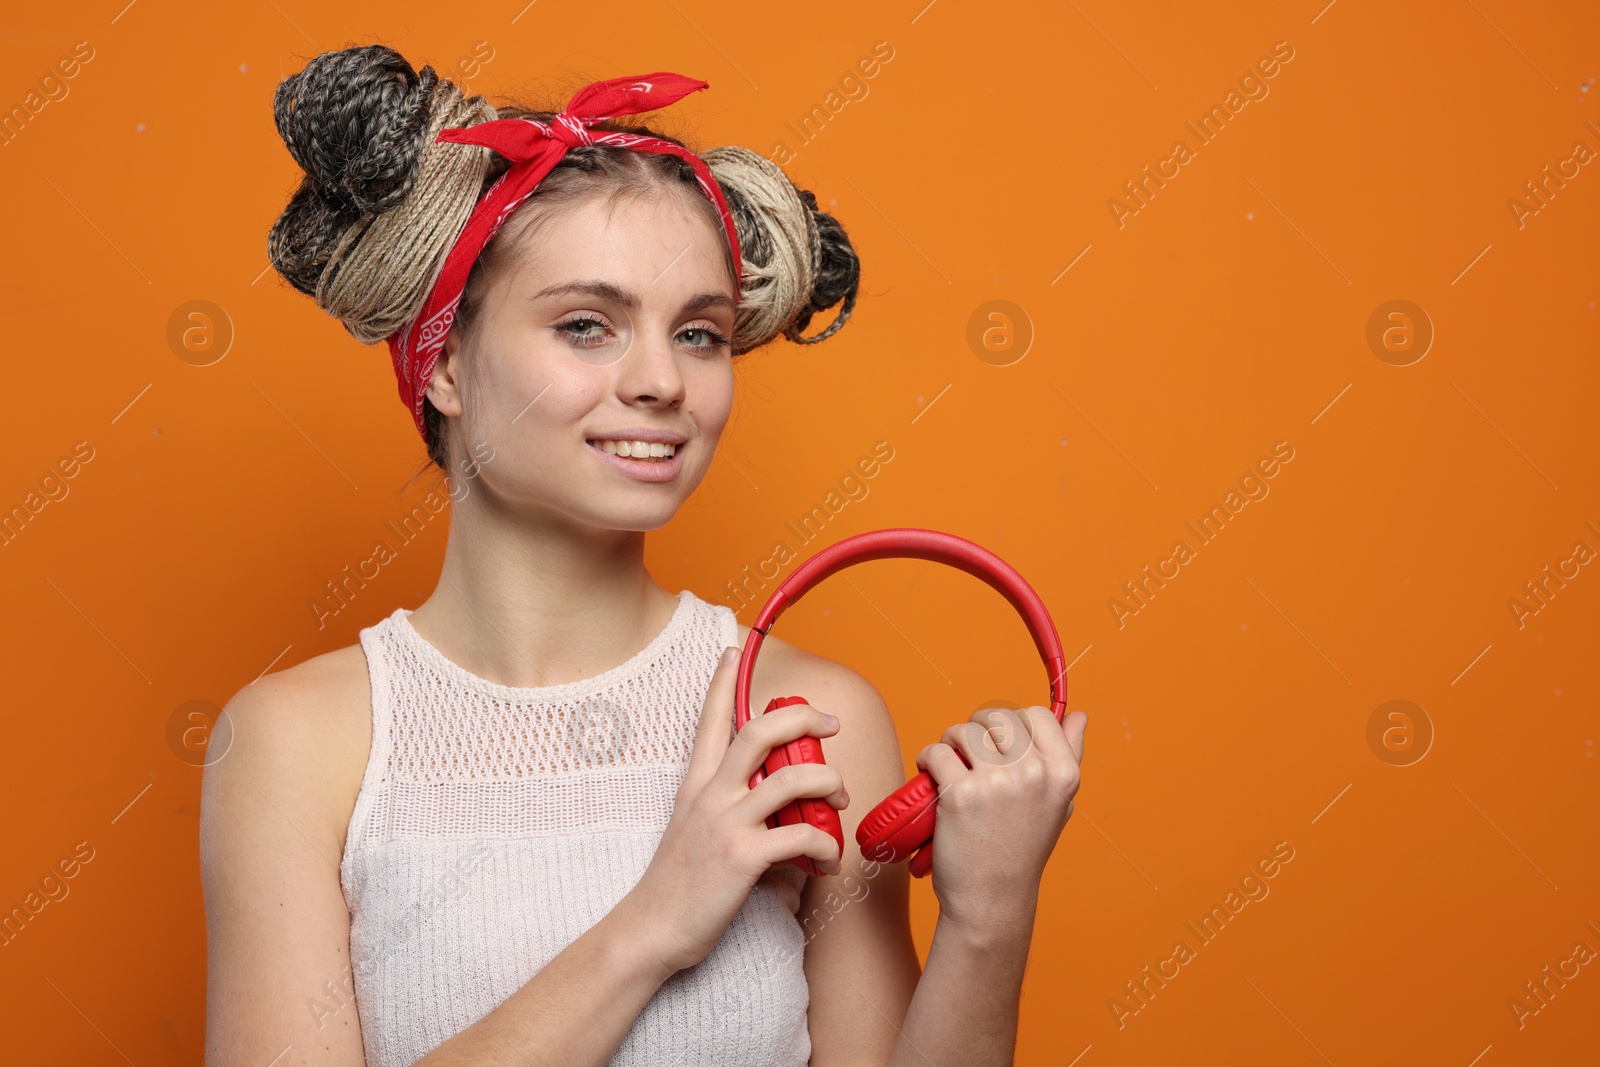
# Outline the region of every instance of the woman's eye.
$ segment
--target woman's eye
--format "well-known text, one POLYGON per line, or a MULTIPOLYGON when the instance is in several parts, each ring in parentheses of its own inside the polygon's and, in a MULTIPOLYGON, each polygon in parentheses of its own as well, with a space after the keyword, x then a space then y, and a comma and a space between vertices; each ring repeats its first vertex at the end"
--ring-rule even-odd
MULTIPOLYGON (((561 323, 553 328, 577 348, 595 348, 605 345, 613 331, 604 321, 592 315, 578 315, 561 323)), ((678 341, 699 354, 713 354, 730 345, 729 339, 713 327, 689 327, 679 332, 678 341)))
POLYGON ((704 352, 712 352, 721 349, 729 344, 728 339, 716 330, 704 327, 690 327, 680 333, 680 337, 687 335, 692 339, 687 342, 691 347, 704 352))
POLYGON ((593 347, 604 342, 606 331, 605 324, 598 319, 588 316, 582 316, 565 321, 556 328, 558 332, 564 333, 581 347, 593 347))

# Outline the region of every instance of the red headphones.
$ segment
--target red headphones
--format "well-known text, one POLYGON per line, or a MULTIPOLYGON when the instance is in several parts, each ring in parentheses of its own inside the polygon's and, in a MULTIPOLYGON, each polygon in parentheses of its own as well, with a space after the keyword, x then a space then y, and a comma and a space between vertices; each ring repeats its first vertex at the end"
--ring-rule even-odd
MULTIPOLYGON (((875 559, 905 557, 944 563, 978 577, 1004 595, 1025 621, 1049 674, 1052 713, 1059 723, 1065 714, 1066 679, 1062 648, 1055 626, 1041 599, 1017 571, 987 549, 961 537, 929 529, 892 528, 855 535, 827 547, 799 566, 772 594, 753 623, 739 662, 735 693, 735 729, 750 720, 749 695, 754 665, 762 642, 780 613, 822 580, 848 566, 875 559)), ((929 773, 920 772, 875 807, 861 820, 855 836, 864 858, 889 864, 911 857, 910 873, 925 878, 932 870, 932 844, 938 789, 929 773)), ((823 798, 799 798, 767 818, 769 828, 805 822, 829 832, 843 848, 843 829, 837 811, 823 798)), ((794 763, 825 763, 820 738, 804 736, 772 750, 749 782, 753 790, 767 775, 794 763)), ((790 861, 814 878, 823 875, 811 857, 796 857, 790 861)), ((805 701, 800 695, 770 700, 765 711, 805 701)))

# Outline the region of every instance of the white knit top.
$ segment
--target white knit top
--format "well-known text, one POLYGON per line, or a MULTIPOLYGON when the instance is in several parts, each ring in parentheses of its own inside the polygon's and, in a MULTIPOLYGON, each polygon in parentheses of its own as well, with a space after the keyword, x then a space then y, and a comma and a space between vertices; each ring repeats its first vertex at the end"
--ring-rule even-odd
MULTIPOLYGON (((373 732, 371 753, 350 822, 339 873, 351 919, 350 947, 357 1008, 368 1067, 400 1067, 411 1064, 498 1006, 615 905, 641 878, 667 826, 691 752, 698 717, 722 647, 738 643, 734 611, 701 600, 686 588, 666 629, 630 660, 587 681, 540 687, 507 687, 470 673, 423 639, 402 608, 359 633, 371 680, 373 732)), ((798 1067, 809 1061, 808 988, 802 967, 805 939, 797 914, 805 873, 786 861, 767 870, 708 957, 668 978, 635 1021, 608 1064, 689 1067, 754 1064, 798 1067)))

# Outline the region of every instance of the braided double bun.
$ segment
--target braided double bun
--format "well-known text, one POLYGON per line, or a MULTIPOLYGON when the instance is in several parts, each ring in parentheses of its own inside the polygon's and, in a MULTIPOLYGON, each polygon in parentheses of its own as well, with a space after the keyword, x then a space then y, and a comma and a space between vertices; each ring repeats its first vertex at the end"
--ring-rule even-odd
MULTIPOLYGON (((268 235, 268 258, 283 278, 343 324, 362 344, 378 343, 415 319, 475 205, 512 164, 487 147, 435 140, 440 129, 468 127, 500 118, 554 120, 555 114, 508 102, 496 107, 441 77, 429 65, 416 72, 400 52, 375 43, 322 53, 277 86, 274 103, 275 126, 304 175, 268 235)), ((741 291, 730 348, 737 356, 784 336, 797 343, 812 344, 837 332, 854 310, 860 263, 839 221, 819 210, 814 194, 797 188, 777 165, 745 147, 723 146, 702 154, 730 207, 741 248, 741 291), (813 316, 843 302, 833 323, 811 337, 803 335, 813 316)), ((664 190, 680 192, 722 237, 722 222, 689 164, 671 155, 594 143, 571 148, 498 230, 472 265, 452 327, 469 351, 490 285, 538 229, 530 223, 589 197, 664 190)), ((432 462, 448 471, 447 419, 424 398, 424 435, 432 462)), ((593 123, 593 130, 623 131, 689 146, 638 122, 618 119, 593 123)))
POLYGON ((481 146, 433 142, 441 128, 471 126, 498 116, 480 96, 467 97, 425 65, 419 75, 398 52, 380 44, 323 53, 278 85, 273 109, 278 132, 306 176, 269 233, 268 250, 273 267, 298 290, 310 296, 363 344, 377 343, 415 317, 442 268, 446 255, 477 201, 492 152, 481 146))
POLYGON ((779 166, 752 150, 736 145, 713 148, 701 155, 721 188, 734 216, 741 249, 743 276, 732 349, 736 355, 774 340, 780 333, 796 343, 813 344, 834 334, 853 311, 859 280, 859 259, 838 221, 818 209, 814 194, 796 188, 779 166), (831 326, 809 338, 801 335, 813 315, 844 300, 844 304, 831 326))

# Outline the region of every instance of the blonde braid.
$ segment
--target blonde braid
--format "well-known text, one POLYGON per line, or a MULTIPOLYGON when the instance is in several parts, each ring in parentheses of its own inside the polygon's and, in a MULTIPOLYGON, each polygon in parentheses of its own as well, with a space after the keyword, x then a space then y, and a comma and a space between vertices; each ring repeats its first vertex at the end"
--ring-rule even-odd
POLYGON ((440 129, 465 127, 497 118, 496 110, 480 96, 464 97, 452 82, 440 80, 433 85, 429 106, 429 123, 423 144, 418 176, 410 191, 395 209, 378 214, 367 226, 346 231, 331 252, 329 268, 321 277, 315 295, 316 303, 344 323, 350 333, 365 344, 383 340, 414 317, 440 273, 449 250, 474 208, 490 162, 491 150, 482 146, 434 141, 440 129))
POLYGON ((821 252, 820 233, 798 190, 777 165, 744 146, 730 145, 709 149, 701 157, 713 172, 735 216, 743 262, 740 299, 735 324, 732 351, 736 354, 762 345, 783 333, 809 304, 814 289, 821 252))

